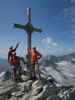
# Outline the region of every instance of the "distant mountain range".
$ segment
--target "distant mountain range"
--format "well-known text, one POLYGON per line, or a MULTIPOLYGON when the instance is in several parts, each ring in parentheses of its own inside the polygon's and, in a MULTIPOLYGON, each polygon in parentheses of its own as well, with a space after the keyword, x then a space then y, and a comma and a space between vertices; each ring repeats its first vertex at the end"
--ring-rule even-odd
POLYGON ((41 59, 40 64, 44 66, 48 66, 53 65, 61 61, 68 61, 72 63, 73 64, 75 64, 75 53, 70 53, 70 54, 58 56, 50 55, 48 55, 42 58, 42 61, 41 59))
POLYGON ((9 65, 7 60, 6 59, 0 58, 0 73, 3 71, 8 69, 10 65, 9 65))
MULTIPOLYGON (((58 56, 50 55, 45 56, 41 59, 40 64, 40 65, 45 66, 57 65, 55 64, 58 63, 62 61, 68 61, 72 63, 73 64, 75 64, 75 53, 70 53, 70 54, 58 56)), ((1 72, 8 69, 9 67, 10 69, 10 65, 9 65, 7 60, 5 59, 0 58, 0 72, 1 72)))
POLYGON ((60 56, 49 55, 42 58, 41 62, 40 60, 40 65, 42 66, 42 70, 45 74, 46 78, 47 77, 50 75, 59 83, 63 85, 74 85, 75 87, 75 53, 71 53, 69 54, 68 54, 60 56))

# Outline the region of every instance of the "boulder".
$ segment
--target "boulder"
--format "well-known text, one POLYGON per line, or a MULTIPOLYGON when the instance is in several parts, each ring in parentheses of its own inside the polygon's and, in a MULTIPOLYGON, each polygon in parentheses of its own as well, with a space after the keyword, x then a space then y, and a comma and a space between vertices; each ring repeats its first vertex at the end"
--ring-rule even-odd
POLYGON ((25 94, 21 91, 15 91, 17 92, 13 92, 11 95, 15 97, 20 97, 25 94))
POLYGON ((27 82, 24 82, 20 83, 22 82, 18 83, 18 87, 20 91, 27 92, 31 90, 32 80, 28 80, 27 82))
MULTIPOLYGON (((54 86, 54 89, 53 87, 49 87, 48 84, 44 85, 42 90, 41 90, 39 94, 38 91, 38 88, 36 92, 35 90, 36 93, 37 92, 36 94, 34 93, 36 95, 30 96, 32 97, 28 100, 45 100, 51 95, 56 95, 57 94, 57 90, 54 86)), ((33 93, 34 91, 32 91, 33 93)))
POLYGON ((46 94, 47 88, 49 86, 45 85, 42 90, 39 91, 39 89, 40 89, 42 88, 37 88, 36 91, 30 91, 32 92, 30 93, 34 92, 35 95, 30 95, 32 96, 28 99, 31 100, 46 100, 46 97, 45 99, 46 96, 44 97, 45 92, 46 94), (36 92, 36 93, 35 94, 35 92, 36 92))
POLYGON ((37 81, 33 82, 32 87, 32 91, 31 95, 34 96, 38 95, 41 91, 42 93, 43 87, 43 86, 40 80, 35 80, 37 81))
POLYGON ((32 89, 34 89, 40 86, 42 86, 42 84, 40 80, 35 80, 37 81, 33 82, 32 87, 32 89))
POLYGON ((32 90, 32 91, 31 95, 34 96, 38 95, 41 91, 42 93, 43 88, 44 87, 40 86, 36 88, 32 90))
POLYGON ((28 92, 31 90, 32 82, 34 81, 30 80, 28 81, 27 81, 24 87, 25 91, 28 92))
POLYGON ((9 80, 5 81, 4 80, 1 84, 0 93, 0 95, 8 94, 7 93, 15 90, 16 89, 16 85, 13 81, 9 80))
POLYGON ((28 76, 22 75, 21 77, 24 82, 25 80, 25 82, 29 80, 31 78, 28 76))

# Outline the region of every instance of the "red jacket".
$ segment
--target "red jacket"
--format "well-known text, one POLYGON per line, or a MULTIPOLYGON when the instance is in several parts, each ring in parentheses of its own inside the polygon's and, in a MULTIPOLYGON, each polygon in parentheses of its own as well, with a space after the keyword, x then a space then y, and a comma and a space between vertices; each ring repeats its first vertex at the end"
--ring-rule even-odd
POLYGON ((32 63, 39 62, 37 61, 41 58, 41 54, 37 51, 32 51, 31 56, 31 61, 32 63))
POLYGON ((8 62, 12 65, 20 65, 20 58, 18 56, 17 57, 15 52, 11 52, 11 50, 8 54, 8 62))
POLYGON ((31 63, 33 63, 38 62, 38 61, 42 56, 39 52, 35 50, 35 52, 32 48, 30 51, 29 49, 29 52, 31 56, 31 63))

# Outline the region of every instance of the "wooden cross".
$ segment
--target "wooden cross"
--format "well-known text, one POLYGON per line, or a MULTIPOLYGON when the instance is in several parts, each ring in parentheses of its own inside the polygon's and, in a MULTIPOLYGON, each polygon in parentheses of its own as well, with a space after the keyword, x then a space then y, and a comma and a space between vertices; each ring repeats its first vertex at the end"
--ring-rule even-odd
MULTIPOLYGON (((26 30, 27 36, 27 47, 28 49, 27 50, 32 48, 32 40, 31 42, 32 37, 32 33, 35 32, 42 32, 42 30, 33 26, 31 22, 31 8, 27 8, 27 12, 28 22, 24 25, 18 24, 14 24, 15 29, 16 28, 23 29, 25 32, 26 30)), ((31 57, 29 51, 28 52, 29 58, 28 63, 29 61, 29 65, 31 65, 31 57)))

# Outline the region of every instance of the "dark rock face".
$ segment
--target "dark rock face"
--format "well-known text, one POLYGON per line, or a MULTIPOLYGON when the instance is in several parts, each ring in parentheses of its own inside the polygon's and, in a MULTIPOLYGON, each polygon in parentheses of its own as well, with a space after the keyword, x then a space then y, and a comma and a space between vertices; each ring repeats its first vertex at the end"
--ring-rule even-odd
POLYGON ((49 99, 46 100, 60 100, 60 98, 58 96, 54 95, 47 98, 49 99))
POLYGON ((75 91, 72 93, 71 93, 68 100, 75 100, 75 91))

